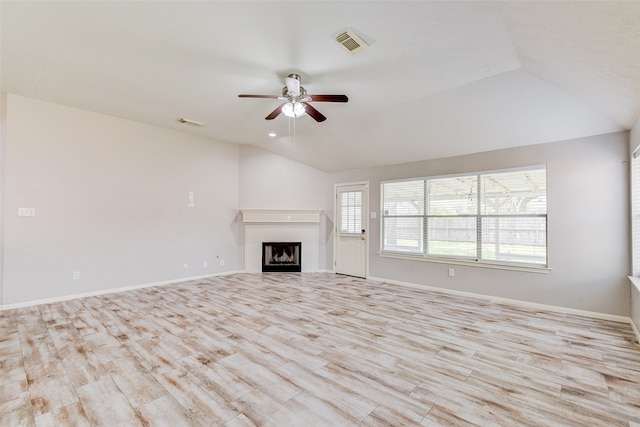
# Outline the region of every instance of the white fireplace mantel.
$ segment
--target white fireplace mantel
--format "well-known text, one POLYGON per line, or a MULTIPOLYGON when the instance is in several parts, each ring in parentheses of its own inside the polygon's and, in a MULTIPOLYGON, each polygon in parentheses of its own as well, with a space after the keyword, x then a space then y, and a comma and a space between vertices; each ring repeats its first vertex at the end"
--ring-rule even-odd
POLYGON ((317 272, 319 267, 320 233, 321 210, 295 210, 241 209, 245 235, 245 270, 250 273, 260 273, 262 268, 262 242, 301 242, 301 264, 302 272, 317 272))
POLYGON ((264 209, 260 210, 252 209, 242 209, 242 222, 247 223, 319 223, 322 210, 270 210, 264 209))

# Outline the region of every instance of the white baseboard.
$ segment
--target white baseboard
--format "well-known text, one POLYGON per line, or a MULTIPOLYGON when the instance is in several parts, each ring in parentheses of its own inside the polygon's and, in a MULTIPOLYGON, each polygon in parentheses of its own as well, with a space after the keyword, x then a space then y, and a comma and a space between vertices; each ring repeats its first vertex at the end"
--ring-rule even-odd
POLYGON ((393 280, 375 277, 369 277, 368 280, 426 290, 471 298, 486 300, 493 302, 502 303, 529 308, 533 308, 565 314, 570 314, 622 323, 630 323, 634 329, 637 336, 638 332, 633 323, 630 317, 621 316, 589 311, 581 310, 558 306, 530 302, 500 297, 486 295, 431 286, 393 280))
MULTIPOLYGON (((621 316, 543 304, 492 296, 425 285, 376 277, 368 277, 367 280, 386 283, 418 289, 444 293, 453 295, 479 299, 529 308, 533 308, 566 314, 573 314, 593 318, 630 324, 640 344, 640 332, 630 317, 621 316)), ((205 275, 195 276, 171 280, 96 291, 52 298, 5 305, 0 306, 0 311, 51 303, 75 299, 114 293, 150 287, 168 285, 192 280, 196 280, 242 273, 247 273, 243 270, 238 270, 205 275)), ((331 270, 318 270, 318 273, 335 273, 331 270)))
POLYGON ((5 305, 0 306, 0 311, 8 310, 12 309, 39 305, 88 297, 108 294, 127 291, 144 288, 157 286, 168 285, 193 280, 197 280, 220 276, 223 276, 245 272, 243 271, 230 271, 228 272, 224 272, 198 276, 187 277, 178 279, 142 284, 124 287, 113 288, 84 293, 68 295, 64 296, 18 303, 5 305))

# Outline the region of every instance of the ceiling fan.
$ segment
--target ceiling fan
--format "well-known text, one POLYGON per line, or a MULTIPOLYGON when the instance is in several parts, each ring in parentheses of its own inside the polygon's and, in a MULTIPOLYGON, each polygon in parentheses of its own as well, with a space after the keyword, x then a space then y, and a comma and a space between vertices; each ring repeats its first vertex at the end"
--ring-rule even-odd
POLYGON ((286 85, 283 87, 281 96, 273 95, 261 95, 243 94, 237 95, 241 98, 264 98, 277 99, 287 101, 280 105, 265 118, 267 120, 272 120, 282 113, 288 117, 296 118, 307 114, 318 122, 326 121, 326 117, 310 104, 310 102, 348 102, 348 97, 345 95, 308 95, 305 88, 301 84, 301 76, 297 74, 289 74, 285 79, 286 85))

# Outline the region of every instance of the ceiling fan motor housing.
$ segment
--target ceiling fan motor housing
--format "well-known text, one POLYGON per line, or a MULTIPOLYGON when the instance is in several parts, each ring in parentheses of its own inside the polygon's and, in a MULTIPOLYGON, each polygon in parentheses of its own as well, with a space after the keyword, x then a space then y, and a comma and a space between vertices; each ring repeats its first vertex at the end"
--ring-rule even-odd
POLYGON ((295 96, 289 93, 288 87, 284 86, 282 90, 282 96, 286 98, 291 100, 296 99, 301 99, 306 97, 307 93, 306 89, 302 86, 301 85, 299 91, 300 91, 299 95, 295 96))

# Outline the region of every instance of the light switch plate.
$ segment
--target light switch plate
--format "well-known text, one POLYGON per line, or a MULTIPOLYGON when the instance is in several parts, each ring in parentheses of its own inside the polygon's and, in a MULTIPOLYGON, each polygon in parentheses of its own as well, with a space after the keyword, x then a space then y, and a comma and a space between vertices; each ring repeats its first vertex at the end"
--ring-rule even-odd
POLYGON ((18 216, 24 216, 24 217, 28 216, 32 217, 35 216, 35 208, 29 208, 21 207, 23 208, 18 208, 18 216))

